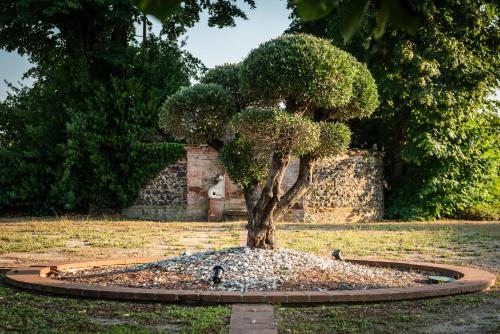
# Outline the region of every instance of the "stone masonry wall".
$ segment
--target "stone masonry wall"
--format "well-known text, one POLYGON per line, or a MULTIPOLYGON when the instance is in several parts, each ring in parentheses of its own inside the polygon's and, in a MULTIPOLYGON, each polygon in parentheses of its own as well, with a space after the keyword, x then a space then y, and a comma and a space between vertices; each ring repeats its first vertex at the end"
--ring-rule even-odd
POLYGON ((153 180, 140 191, 138 199, 136 200, 135 205, 158 206, 170 206, 185 207, 187 203, 186 198, 187 187, 186 168, 187 162, 185 158, 182 158, 175 163, 168 166, 153 180))
MULTIPOLYGON (((321 160, 315 169, 313 179, 314 184, 308 194, 293 207, 285 218, 287 220, 326 223, 330 221, 340 221, 351 222, 377 219, 383 215, 384 198, 382 157, 380 153, 354 150, 343 156, 321 160)), ((219 161, 217 152, 210 147, 186 146, 186 158, 166 167, 159 175, 141 190, 139 197, 133 205, 123 211, 126 216, 137 218, 167 220, 207 220, 209 208, 208 190, 217 183, 220 175, 224 175, 224 171, 219 161)), ((231 216, 244 214, 245 206, 242 191, 234 185, 226 174, 225 179, 225 197, 215 210, 223 210, 220 216, 227 215, 231 216)), ((295 181, 298 170, 298 160, 293 160, 287 169, 283 182, 286 191, 295 181)))
POLYGON ((138 198, 132 206, 123 210, 122 213, 128 217, 142 219, 169 220, 184 220, 185 218, 187 183, 186 171, 187 163, 186 158, 182 158, 175 163, 168 166, 154 179, 147 184, 140 192, 138 198))
POLYGON ((335 220, 348 221, 370 220, 381 218, 383 214, 384 204, 384 182, 382 154, 359 150, 353 150, 345 155, 322 160, 315 169, 313 177, 313 184, 309 193, 305 195, 304 203, 305 221, 319 222, 335 220))

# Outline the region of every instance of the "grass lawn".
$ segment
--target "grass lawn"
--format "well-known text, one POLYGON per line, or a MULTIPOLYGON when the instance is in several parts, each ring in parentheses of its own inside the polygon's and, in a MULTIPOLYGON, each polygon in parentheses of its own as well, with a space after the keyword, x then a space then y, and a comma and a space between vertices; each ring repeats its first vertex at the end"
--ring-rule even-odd
MULTIPOLYGON (((52 219, 0 219, 0 267, 10 267, 22 264, 33 264, 48 261, 137 256, 172 256, 187 250, 215 249, 239 245, 242 233, 242 222, 206 223, 170 223, 77 217, 52 219)), ((307 224, 285 223, 278 227, 277 238, 281 246, 328 256, 334 248, 342 249, 346 257, 365 257, 448 263, 483 268, 499 274, 500 222, 441 221, 437 222, 384 222, 362 224, 307 224)), ((229 307, 203 307, 103 301, 45 296, 7 287, 0 276, 0 332, 32 332, 36 328, 41 332, 151 332, 226 333, 229 319, 229 307)), ((384 333, 394 330, 404 333, 496 333, 500 332, 500 294, 497 286, 492 292, 410 302, 302 307, 275 307, 280 333, 384 333)))
POLYGON ((0 273, 0 333, 9 333, 13 332, 26 333, 154 333, 162 332, 189 333, 227 333, 230 313, 230 306, 195 306, 171 305, 147 303, 110 301, 57 297, 23 291, 7 287, 0 273))

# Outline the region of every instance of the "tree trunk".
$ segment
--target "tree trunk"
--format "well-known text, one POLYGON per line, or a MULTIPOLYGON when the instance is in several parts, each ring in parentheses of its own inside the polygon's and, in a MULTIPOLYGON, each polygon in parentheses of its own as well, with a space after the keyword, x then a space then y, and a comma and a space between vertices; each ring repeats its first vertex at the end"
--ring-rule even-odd
POLYGON ((276 209, 274 215, 275 219, 280 219, 285 212, 289 209, 301 198, 306 194, 309 189, 312 182, 313 169, 316 161, 315 157, 310 155, 306 155, 300 158, 299 172, 296 181, 294 184, 279 201, 276 209))
POLYGON ((276 246, 274 237, 275 221, 273 218, 274 211, 283 193, 281 186, 283 177, 290 160, 290 153, 286 154, 275 152, 273 155, 270 169, 266 183, 257 199, 254 203, 247 203, 247 207, 249 211, 247 227, 248 232, 247 239, 247 246, 253 248, 274 249, 276 246))
POLYGON ((282 182, 285 170, 290 160, 290 155, 281 155, 274 153, 268 178, 264 187, 257 200, 257 192, 245 191, 245 198, 248 212, 247 237, 247 246, 253 248, 274 249, 277 247, 275 237, 276 223, 288 209, 296 203, 307 191, 312 181, 312 171, 314 166, 315 158, 309 155, 303 156, 300 160, 299 174, 297 179, 293 186, 284 194, 282 190, 282 182))
POLYGON ((391 189, 395 189, 398 188, 404 173, 405 162, 402 158, 401 153, 404 141, 403 131, 400 126, 397 131, 396 137, 396 141, 392 149, 391 164, 392 165, 390 179, 391 189))
POLYGON ((147 37, 147 16, 145 15, 144 14, 142 19, 143 31, 143 45, 146 41, 147 37))
POLYGON ((248 232, 247 237, 247 246, 251 248, 274 249, 276 248, 276 244, 274 235, 275 227, 275 223, 273 219, 270 218, 266 221, 259 221, 255 220, 253 226, 247 225, 248 232))

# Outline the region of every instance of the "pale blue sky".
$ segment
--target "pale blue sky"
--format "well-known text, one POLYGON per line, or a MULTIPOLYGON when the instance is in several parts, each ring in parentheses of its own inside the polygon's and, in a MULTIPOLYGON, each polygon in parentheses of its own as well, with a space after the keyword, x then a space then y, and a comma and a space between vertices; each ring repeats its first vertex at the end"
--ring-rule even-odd
MULTIPOLYGON (((186 50, 198 58, 208 67, 229 62, 237 62, 243 59, 249 51, 265 41, 281 34, 289 26, 289 12, 286 8, 286 0, 256 0, 257 9, 252 10, 245 4, 240 5, 247 11, 248 20, 237 20, 236 27, 220 29, 216 28, 209 28, 207 24, 207 15, 203 15, 200 21, 184 36, 187 40, 186 50)), ((3 82, 6 80, 15 84, 20 81, 23 73, 28 70, 30 65, 27 59, 21 57, 15 53, 9 53, 0 49, 0 101, 6 97, 7 85, 3 82)), ((155 23, 153 29, 156 33, 160 29, 160 25, 155 23)), ((32 81, 28 80, 22 83, 28 84, 32 81)))

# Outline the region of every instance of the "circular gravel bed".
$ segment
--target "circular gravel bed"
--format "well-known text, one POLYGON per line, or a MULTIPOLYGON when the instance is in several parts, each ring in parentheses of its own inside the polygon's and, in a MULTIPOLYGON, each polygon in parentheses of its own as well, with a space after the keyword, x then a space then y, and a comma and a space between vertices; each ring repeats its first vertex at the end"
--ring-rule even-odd
POLYGON ((139 265, 124 267, 106 267, 60 272, 54 275, 53 278, 79 283, 104 286, 115 286, 149 288, 217 290, 229 291, 310 290, 322 291, 329 290, 354 290, 419 286, 428 283, 429 273, 396 269, 372 267, 335 260, 287 249, 281 249, 272 251, 242 247, 211 251, 190 254, 184 254, 174 258, 139 265), (219 264, 224 270, 221 283, 215 285, 212 280, 213 268, 219 264))

